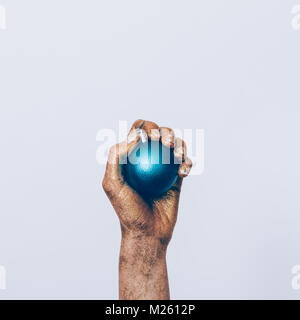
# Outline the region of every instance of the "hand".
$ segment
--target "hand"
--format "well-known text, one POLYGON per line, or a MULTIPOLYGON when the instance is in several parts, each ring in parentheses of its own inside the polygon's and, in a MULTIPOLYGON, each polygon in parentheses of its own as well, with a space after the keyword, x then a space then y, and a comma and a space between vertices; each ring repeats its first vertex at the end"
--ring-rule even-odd
POLYGON ((182 140, 174 137, 173 129, 159 126, 151 121, 136 120, 133 125, 128 135, 127 141, 123 142, 112 147, 109 152, 106 170, 102 184, 103 188, 114 208, 120 220, 122 235, 122 242, 120 258, 120 298, 149 298, 146 288, 142 289, 145 283, 153 289, 149 296, 155 299, 168 298, 168 288, 166 275, 165 258, 166 250, 172 235, 177 218, 179 198, 183 179, 188 175, 192 166, 191 160, 186 157, 186 146, 182 140), (174 155, 183 161, 179 167, 177 180, 168 192, 159 198, 154 200, 145 199, 127 184, 120 171, 120 162, 134 147, 142 137, 146 140, 147 136, 152 140, 160 140, 166 146, 174 149, 174 155), (134 287, 139 275, 153 275, 154 266, 158 267, 157 273, 153 278, 159 275, 158 279, 149 283, 141 277, 139 287, 134 287))
POLYGON ((173 130, 165 127, 160 128, 154 123, 149 121, 137 120, 134 123, 128 135, 128 140, 114 146, 110 150, 106 170, 102 185, 115 210, 119 217, 123 234, 130 233, 139 236, 150 236, 159 239, 161 243, 167 245, 171 238, 177 217, 179 199, 182 182, 182 178, 188 175, 192 165, 191 161, 186 156, 186 150, 185 143, 179 138, 175 139, 173 130), (141 136, 147 134, 150 139, 156 140, 160 139, 163 144, 174 149, 175 156, 183 161, 178 170, 178 179, 169 191, 161 197, 150 202, 144 199, 126 183, 121 173, 120 166, 120 159, 128 154, 138 142, 141 136))

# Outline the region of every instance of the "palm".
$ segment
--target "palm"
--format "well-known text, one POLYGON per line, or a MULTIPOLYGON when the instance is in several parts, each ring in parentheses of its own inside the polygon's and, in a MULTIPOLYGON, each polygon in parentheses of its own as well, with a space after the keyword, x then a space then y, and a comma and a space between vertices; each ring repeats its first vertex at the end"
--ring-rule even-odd
POLYGON ((174 185, 170 191, 169 191, 158 200, 148 201, 146 200, 129 186, 125 182, 121 191, 118 195, 119 198, 117 202, 125 204, 116 208, 121 223, 125 230, 135 230, 142 234, 151 232, 151 234, 162 239, 168 239, 170 238, 177 219, 178 206, 181 182, 182 181, 179 177, 178 180, 174 185), (130 211, 127 205, 129 201, 131 205, 130 211), (127 199, 127 202, 122 200, 127 199))

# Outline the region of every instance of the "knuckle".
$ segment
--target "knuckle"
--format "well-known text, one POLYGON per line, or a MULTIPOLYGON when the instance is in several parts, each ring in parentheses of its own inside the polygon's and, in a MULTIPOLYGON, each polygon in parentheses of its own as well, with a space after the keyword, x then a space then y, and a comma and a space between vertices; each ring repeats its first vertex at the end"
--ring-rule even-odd
POLYGON ((190 164, 189 166, 185 161, 179 168, 178 173, 181 177, 185 177, 189 175, 191 168, 190 164))
POLYGON ((161 127, 161 130, 167 134, 173 134, 174 133, 172 129, 168 127, 161 127))
POLYGON ((108 180, 106 176, 105 175, 102 181, 102 187, 105 191, 108 190, 108 186, 109 184, 108 180))
POLYGON ((161 134, 163 138, 167 138, 170 139, 170 138, 174 139, 174 132, 171 128, 163 127, 161 129, 160 127, 161 134))
POLYGON ((161 128, 161 137, 162 143, 172 148, 176 147, 175 146, 175 136, 173 130, 169 128, 163 127, 165 128, 161 128))
POLYGON ((132 126, 132 128, 138 128, 143 124, 144 120, 140 119, 138 119, 135 121, 134 122, 132 126))
POLYGON ((189 158, 187 158, 186 161, 189 167, 192 168, 193 164, 192 160, 189 158))
POLYGON ((159 129, 159 127, 155 122, 149 121, 144 121, 143 127, 144 127, 148 129, 159 129))
POLYGON ((150 133, 149 135, 151 139, 155 140, 159 140, 160 138, 160 133, 159 129, 153 128, 151 130, 150 128, 150 133))
POLYGON ((176 149, 177 148, 185 148, 185 143, 182 139, 177 137, 175 140, 176 149))
POLYGON ((108 197, 111 198, 113 194, 114 189, 112 184, 110 180, 105 176, 102 181, 102 187, 108 197))

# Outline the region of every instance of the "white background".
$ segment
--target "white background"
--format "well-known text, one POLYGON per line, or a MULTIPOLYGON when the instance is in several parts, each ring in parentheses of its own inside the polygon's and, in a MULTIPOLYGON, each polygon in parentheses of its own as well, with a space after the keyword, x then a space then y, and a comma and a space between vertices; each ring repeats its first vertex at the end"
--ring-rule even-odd
POLYGON ((300 31, 292 29, 292 11, 298 0, 191 1, 163 0, 80 0, 0 0, 6 9, 7 29, 0 31, 0 262, 7 269, 7 290, 0 290, 0 299, 17 298, 87 298, 112 299, 118 297, 118 261, 120 234, 118 219, 100 186, 105 167, 97 164, 95 157, 99 144, 95 139, 98 130, 104 128, 118 129, 118 120, 133 121, 138 118, 153 120, 159 124, 177 128, 203 128, 205 132, 205 169, 203 175, 188 177, 184 184, 178 221, 168 253, 168 266, 172 299, 238 298, 243 299, 281 298, 300 299, 300 292, 291 288, 292 266, 300 263, 300 179, 299 122, 300 31))

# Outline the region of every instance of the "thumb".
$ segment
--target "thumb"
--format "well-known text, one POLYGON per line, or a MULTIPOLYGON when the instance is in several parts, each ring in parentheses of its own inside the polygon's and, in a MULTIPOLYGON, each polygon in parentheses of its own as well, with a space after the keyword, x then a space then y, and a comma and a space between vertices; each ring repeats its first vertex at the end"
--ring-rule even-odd
POLYGON ((135 146, 138 142, 140 138, 138 135, 136 139, 128 143, 125 141, 119 144, 115 145, 110 149, 105 174, 102 183, 103 188, 109 199, 120 219, 122 223, 128 226, 134 221, 140 221, 149 210, 147 203, 125 182, 122 174, 120 165, 123 161, 123 157, 127 157, 127 155, 135 146))

